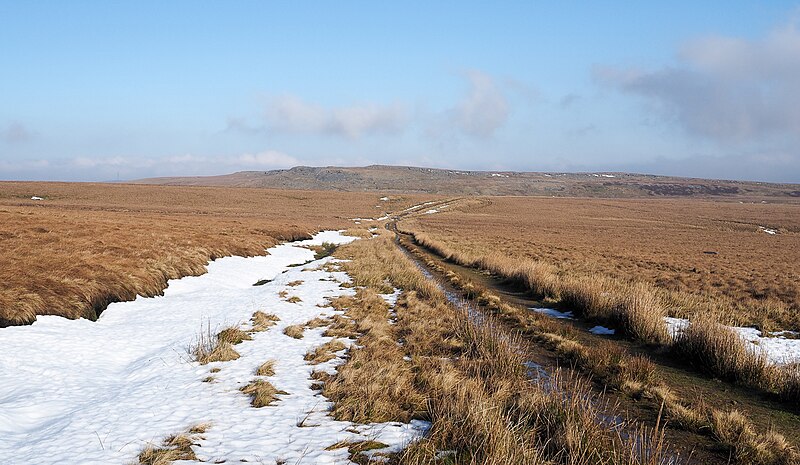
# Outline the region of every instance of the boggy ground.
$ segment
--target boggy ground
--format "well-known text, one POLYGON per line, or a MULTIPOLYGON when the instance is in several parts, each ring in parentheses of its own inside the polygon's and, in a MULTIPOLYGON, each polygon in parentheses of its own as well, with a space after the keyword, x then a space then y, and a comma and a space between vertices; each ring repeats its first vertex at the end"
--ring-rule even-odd
POLYGON ((485 312, 493 313, 513 331, 519 331, 529 342, 529 356, 548 371, 560 366, 569 366, 593 378, 595 387, 607 401, 616 404, 624 416, 652 425, 660 423, 668 425, 666 437, 672 451, 677 452, 691 463, 792 463, 799 458, 796 454, 800 418, 783 404, 750 389, 746 389, 691 370, 673 360, 670 354, 617 337, 595 335, 588 332, 589 325, 579 320, 555 320, 525 309, 545 305, 525 290, 501 278, 450 262, 415 244, 412 237, 400 234, 398 243, 413 253, 419 261, 441 280, 455 285, 458 292, 485 312))
POLYGON ((160 294, 169 279, 204 273, 207 260, 228 255, 254 256, 280 241, 305 238, 318 230, 353 226, 352 218, 378 216, 391 204, 394 209, 413 204, 413 196, 381 203, 377 194, 269 190, 69 183, 0 182, 0 326, 31 323, 37 314, 54 314, 71 318, 84 317, 93 319, 111 302, 133 299, 137 295, 150 296, 160 294), (34 195, 44 200, 30 200, 34 195))
POLYGON ((416 464, 663 464, 672 463, 672 453, 664 443, 660 428, 654 431, 634 422, 619 421, 605 399, 590 390, 586 381, 554 369, 546 377, 532 376, 525 364, 530 354, 523 340, 498 324, 488 315, 477 317, 466 308, 450 301, 443 289, 427 276, 395 245, 391 233, 377 231, 377 236, 342 247, 336 256, 352 261, 341 264, 357 290, 355 296, 336 300, 331 304, 345 311, 345 317, 331 325, 329 336, 357 337, 357 344, 335 375, 319 374, 323 394, 335 402, 332 412, 340 420, 379 421, 421 418, 432 422, 428 434, 391 459, 389 463, 416 464), (388 303, 376 295, 394 292, 388 303))
POLYGON ((424 234, 444 244, 454 252, 473 257, 500 255, 550 264, 561 276, 599 275, 624 282, 642 281, 674 294, 679 301, 698 299, 717 302, 734 324, 758 326, 768 330, 800 329, 800 223, 800 204, 695 200, 619 200, 507 197, 473 198, 466 206, 454 205, 437 213, 405 219, 401 224, 404 229, 424 234))

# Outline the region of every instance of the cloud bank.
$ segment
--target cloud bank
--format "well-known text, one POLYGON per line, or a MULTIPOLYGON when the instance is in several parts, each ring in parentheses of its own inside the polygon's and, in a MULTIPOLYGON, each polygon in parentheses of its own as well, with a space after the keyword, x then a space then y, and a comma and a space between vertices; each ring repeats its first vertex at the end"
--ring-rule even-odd
POLYGON ((267 131, 326 134, 354 139, 367 135, 380 134, 395 134, 403 131, 409 122, 406 108, 402 104, 382 105, 373 103, 327 108, 292 95, 285 95, 271 99, 266 108, 265 115, 267 131))
POLYGON ((476 70, 466 72, 466 77, 469 83, 469 88, 467 93, 461 101, 450 112, 454 124, 467 134, 479 137, 490 137, 501 127, 505 125, 509 117, 510 106, 506 97, 500 89, 493 78, 487 74, 476 70))
POLYGON ((678 123, 688 134, 709 139, 730 147, 752 143, 759 144, 786 144, 795 149, 800 148, 800 33, 795 20, 773 30, 762 39, 752 40, 718 36, 705 37, 687 42, 678 52, 678 65, 650 71, 597 66, 593 70, 594 79, 600 83, 643 98, 655 108, 661 116, 678 123))
POLYGON ((119 179, 126 180, 163 176, 213 175, 245 170, 266 170, 286 168, 302 164, 301 160, 279 151, 269 150, 261 152, 226 156, 185 155, 162 157, 144 157, 126 156, 104 157, 80 157, 61 159, 45 159, 25 160, 12 162, 0 160, 0 179, 20 180, 29 179, 63 180, 108 181, 119 179), (48 177, 43 177, 42 173, 48 173, 48 177))

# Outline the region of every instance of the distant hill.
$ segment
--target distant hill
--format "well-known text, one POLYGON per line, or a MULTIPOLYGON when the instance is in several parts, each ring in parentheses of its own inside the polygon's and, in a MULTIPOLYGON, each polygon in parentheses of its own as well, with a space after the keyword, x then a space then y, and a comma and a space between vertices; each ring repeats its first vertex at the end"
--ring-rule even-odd
POLYGON ((418 193, 448 195, 502 195, 623 198, 632 197, 709 197, 750 198, 754 197, 800 199, 800 185, 698 179, 624 173, 558 173, 491 171, 468 171, 396 166, 373 165, 365 167, 295 167, 290 169, 266 171, 245 171, 221 176, 151 178, 131 181, 135 183, 188 186, 216 186, 283 189, 358 191, 393 193, 418 193))

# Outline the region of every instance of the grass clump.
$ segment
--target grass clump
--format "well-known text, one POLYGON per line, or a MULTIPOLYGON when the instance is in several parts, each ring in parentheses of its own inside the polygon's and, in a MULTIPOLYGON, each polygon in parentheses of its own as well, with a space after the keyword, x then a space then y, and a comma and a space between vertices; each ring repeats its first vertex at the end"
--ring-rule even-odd
POLYGON ((258 376, 274 376, 275 372, 274 368, 275 360, 268 360, 260 365, 256 370, 255 374, 258 376))
POLYGON ((308 329, 318 328, 329 325, 332 321, 328 318, 322 317, 317 317, 313 319, 306 322, 303 326, 308 329))
POLYGON ((251 400, 251 405, 256 408, 260 408, 266 406, 279 399, 276 395, 281 394, 288 394, 287 392, 277 389, 268 381, 261 379, 256 379, 239 389, 243 393, 250 396, 251 400))
POLYGON ((316 364, 323 363, 336 358, 336 353, 347 348, 344 342, 338 339, 334 339, 316 348, 312 351, 309 351, 304 357, 305 360, 312 364, 316 364))
POLYGON ((711 315, 697 315, 683 331, 677 335, 673 347, 676 354, 698 367, 724 379, 738 382, 749 385, 758 386, 765 384, 771 370, 763 353, 748 348, 738 335, 731 329, 720 323, 711 315))
POLYGON ((220 343, 228 343, 234 345, 239 344, 247 340, 252 340, 251 335, 244 331, 236 327, 230 327, 223 330, 217 334, 217 338, 220 343))
POLYGON ((289 325, 283 330, 284 334, 295 339, 299 339, 303 338, 304 332, 304 327, 301 325, 289 325))
POLYGON ((192 449, 192 447, 195 443, 197 436, 207 431, 208 425, 204 424, 200 424, 193 427, 186 432, 171 436, 165 439, 158 445, 149 444, 139 453, 137 457, 139 465, 170 465, 172 462, 182 460, 199 460, 192 449))
POLYGON ((226 333, 224 337, 219 337, 219 335, 213 336, 209 327, 207 331, 201 332, 195 343, 188 348, 190 353, 196 361, 203 365, 214 362, 221 362, 235 360, 240 357, 239 353, 235 350, 232 343, 230 334, 236 334, 235 332, 225 333, 225 329, 220 334, 226 333))
POLYGON ((251 318, 252 327, 251 331, 255 332, 259 332, 264 331, 273 326, 280 320, 278 317, 273 314, 268 314, 262 311, 256 311, 251 318))
POLYGON ((287 299, 287 302, 292 303, 297 303, 302 302, 302 299, 300 297, 296 296, 292 296, 287 299))
POLYGON ((799 457, 783 436, 775 432, 769 432, 761 434, 755 432, 754 427, 746 417, 736 410, 726 412, 715 410, 712 414, 713 433, 719 442, 729 449, 734 460, 738 463, 744 463, 760 465, 786 465, 795 464, 799 457))

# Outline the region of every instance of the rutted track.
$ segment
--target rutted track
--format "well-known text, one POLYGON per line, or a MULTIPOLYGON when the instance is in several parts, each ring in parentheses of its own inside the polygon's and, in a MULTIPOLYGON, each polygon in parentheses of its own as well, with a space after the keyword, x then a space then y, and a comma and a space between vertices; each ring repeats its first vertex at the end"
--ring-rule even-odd
MULTIPOLYGON (((580 330, 579 342, 589 346, 614 341, 630 356, 645 354, 657 365, 664 380, 676 393, 687 399, 701 399, 720 408, 735 408, 746 413, 756 426, 764 430, 775 429, 783 434, 793 443, 800 443, 800 417, 795 413, 786 411, 781 404, 747 389, 689 370, 665 353, 632 343, 619 336, 603 336, 590 333, 588 329, 595 325, 583 320, 577 319, 561 321, 580 330)), ((446 261, 435 253, 415 243, 412 236, 398 230, 396 221, 407 215, 403 215, 385 226, 396 234, 396 244, 407 253, 414 262, 455 296, 463 296, 462 292, 449 285, 442 274, 426 265, 425 260, 434 260, 437 264, 467 280, 478 284, 494 292, 507 302, 529 308, 543 306, 541 302, 519 287, 496 276, 446 261)), ((684 457, 688 456, 700 463, 727 463, 727 457, 722 457, 717 443, 707 436, 679 429, 667 428, 667 437, 672 447, 684 457)), ((652 426, 658 419, 658 406, 632 399, 628 396, 609 390, 603 384, 595 383, 596 388, 630 418, 634 418, 652 426)), ((564 363, 554 351, 530 340, 530 359, 548 373, 563 367, 564 363)), ((473 308, 482 311, 479 305, 472 303, 473 308)))

